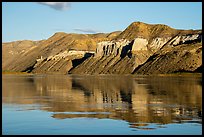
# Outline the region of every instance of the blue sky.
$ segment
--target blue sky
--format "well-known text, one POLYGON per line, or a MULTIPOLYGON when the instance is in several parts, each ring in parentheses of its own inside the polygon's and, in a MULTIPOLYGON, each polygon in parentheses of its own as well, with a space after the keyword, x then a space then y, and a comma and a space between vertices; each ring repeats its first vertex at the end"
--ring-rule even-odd
POLYGON ((106 33, 120 30, 122 31, 130 24, 135 21, 139 21, 151 24, 165 24, 173 28, 180 29, 202 29, 202 2, 91 2, 51 3, 23 2, 2 2, 2 38, 3 42, 7 42, 19 40, 40 40, 48 38, 57 32, 76 33, 89 33, 102 32, 106 33))

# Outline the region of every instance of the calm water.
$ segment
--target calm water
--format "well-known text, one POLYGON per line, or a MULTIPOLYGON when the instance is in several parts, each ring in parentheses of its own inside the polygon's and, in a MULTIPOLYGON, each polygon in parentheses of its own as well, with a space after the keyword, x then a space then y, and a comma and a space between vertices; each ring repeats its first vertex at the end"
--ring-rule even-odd
POLYGON ((11 134, 84 134, 117 134, 126 135, 133 134, 137 135, 168 134, 187 134, 202 135, 202 75, 172 76, 130 76, 104 75, 96 76, 86 75, 82 76, 72 75, 2 75, 2 129, 4 135, 11 134))

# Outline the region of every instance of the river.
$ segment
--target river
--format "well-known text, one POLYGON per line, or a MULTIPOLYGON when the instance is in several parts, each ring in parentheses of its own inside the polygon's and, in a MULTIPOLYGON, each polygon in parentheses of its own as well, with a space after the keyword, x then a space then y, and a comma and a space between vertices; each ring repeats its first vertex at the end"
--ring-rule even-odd
POLYGON ((22 74, 2 74, 2 135, 9 135, 83 135, 181 135, 202 135, 202 75, 159 75, 155 76, 131 75, 70 75, 22 74))

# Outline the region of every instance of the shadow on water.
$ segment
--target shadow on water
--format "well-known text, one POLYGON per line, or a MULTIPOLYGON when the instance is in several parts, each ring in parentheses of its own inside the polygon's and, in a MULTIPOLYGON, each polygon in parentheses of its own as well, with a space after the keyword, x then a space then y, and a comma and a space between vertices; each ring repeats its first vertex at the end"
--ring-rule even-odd
POLYGON ((151 128, 145 127, 150 123, 162 124, 175 123, 184 123, 195 122, 201 124, 202 122, 202 85, 201 81, 202 77, 188 76, 129 76, 107 75, 102 75, 98 76, 90 75, 81 76, 75 75, 35 75, 31 76, 3 75, 2 80, 3 95, 2 99, 3 104, 26 105, 38 104, 40 105, 39 109, 44 111, 53 112, 52 117, 56 119, 77 118, 81 117, 96 118, 100 119, 104 118, 124 120, 128 122, 131 128, 136 128, 146 130, 153 130, 151 128))

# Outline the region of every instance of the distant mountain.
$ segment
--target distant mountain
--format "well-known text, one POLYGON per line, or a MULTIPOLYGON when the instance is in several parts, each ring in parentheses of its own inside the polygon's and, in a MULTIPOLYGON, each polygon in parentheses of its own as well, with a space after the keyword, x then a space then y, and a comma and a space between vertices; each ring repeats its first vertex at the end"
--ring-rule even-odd
POLYGON ((69 73, 76 74, 153 74, 164 73, 187 72, 200 72, 202 67, 202 30, 178 30, 162 24, 148 24, 140 22, 133 22, 123 31, 117 31, 110 33, 86 34, 69 34, 62 32, 55 33, 54 35, 46 40, 40 41, 21 41, 2 44, 2 50, 3 54, 2 59, 2 67, 3 71, 17 71, 37 73, 61 73, 65 74, 69 73))

